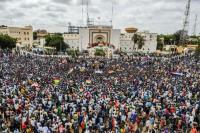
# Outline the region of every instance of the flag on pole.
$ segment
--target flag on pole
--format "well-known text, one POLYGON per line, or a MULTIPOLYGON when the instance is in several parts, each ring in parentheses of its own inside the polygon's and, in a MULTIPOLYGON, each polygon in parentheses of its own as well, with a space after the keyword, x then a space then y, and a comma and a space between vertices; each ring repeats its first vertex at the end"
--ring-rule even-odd
POLYGON ((72 73, 74 69, 72 68, 71 68, 68 73, 68 74, 72 73))

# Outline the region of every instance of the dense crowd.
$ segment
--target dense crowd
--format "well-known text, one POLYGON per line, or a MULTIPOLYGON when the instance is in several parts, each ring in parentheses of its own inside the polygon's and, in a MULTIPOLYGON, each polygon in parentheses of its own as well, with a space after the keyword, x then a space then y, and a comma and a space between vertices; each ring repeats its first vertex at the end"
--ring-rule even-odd
POLYGON ((179 56, 171 58, 141 57, 136 57, 113 59, 105 59, 101 58, 91 59, 86 59, 82 58, 76 59, 45 57, 41 57, 30 55, 20 55, 1 51, 0 54, 0 132, 5 133, 71 133, 102 133, 106 132, 121 133, 192 133, 198 133, 200 124, 200 62, 196 60, 193 56, 179 56))

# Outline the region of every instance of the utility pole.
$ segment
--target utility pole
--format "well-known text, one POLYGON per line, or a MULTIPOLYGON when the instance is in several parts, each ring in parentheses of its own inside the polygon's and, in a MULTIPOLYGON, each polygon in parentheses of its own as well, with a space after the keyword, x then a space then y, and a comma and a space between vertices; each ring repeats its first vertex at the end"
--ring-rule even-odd
POLYGON ((111 26, 113 26, 113 18, 114 12, 114 8, 113 3, 114 5, 114 0, 112 0, 112 11, 111 18, 112 16, 111 21, 111 26))
POLYGON ((87 25, 88 27, 90 22, 89 15, 88 4, 88 0, 87 1, 87 25))
POLYGON ((195 18, 195 20, 193 32, 193 35, 196 36, 196 32, 197 22, 198 17, 196 13, 195 18))
POLYGON ((82 1, 82 27, 84 25, 83 12, 84 12, 83 9, 83 3, 84 5, 83 0, 82 1))

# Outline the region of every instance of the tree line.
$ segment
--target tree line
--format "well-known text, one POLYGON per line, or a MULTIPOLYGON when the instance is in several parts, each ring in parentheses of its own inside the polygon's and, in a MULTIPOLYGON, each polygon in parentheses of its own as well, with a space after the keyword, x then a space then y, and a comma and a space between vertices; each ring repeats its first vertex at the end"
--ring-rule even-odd
POLYGON ((200 45, 200 37, 198 36, 193 35, 191 36, 187 36, 184 44, 180 44, 180 38, 182 31, 183 30, 180 30, 178 31, 173 34, 165 35, 161 34, 157 36, 157 49, 159 50, 163 50, 164 45, 185 45, 189 44, 196 45, 200 45))
POLYGON ((11 37, 6 34, 4 35, 5 34, 0 34, 0 48, 5 49, 11 49, 15 47, 16 45, 17 39, 11 37))

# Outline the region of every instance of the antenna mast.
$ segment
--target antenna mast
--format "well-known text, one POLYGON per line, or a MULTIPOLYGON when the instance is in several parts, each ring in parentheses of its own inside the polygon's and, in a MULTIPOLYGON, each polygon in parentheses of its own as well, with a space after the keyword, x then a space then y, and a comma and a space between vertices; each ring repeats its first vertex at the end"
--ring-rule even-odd
POLYGON ((188 30, 187 29, 189 25, 189 20, 190 10, 191 0, 188 0, 186 7, 185 13, 185 17, 183 25, 183 29, 182 29, 179 43, 183 45, 184 43, 185 45, 186 38, 187 40, 188 30))
POLYGON ((88 0, 87 1, 87 25, 88 27, 90 22, 88 21, 90 21, 89 16, 88 4, 88 0))
POLYGON ((194 26, 193 33, 193 35, 196 36, 196 31, 197 23, 197 19, 198 17, 196 13, 194 26))
POLYGON ((111 21, 111 26, 113 26, 113 19, 114 9, 113 4, 113 0, 112 1, 112 14, 111 18, 112 16, 111 21))
POLYGON ((82 1, 82 27, 84 25, 83 14, 84 10, 83 12, 83 0, 82 1))

